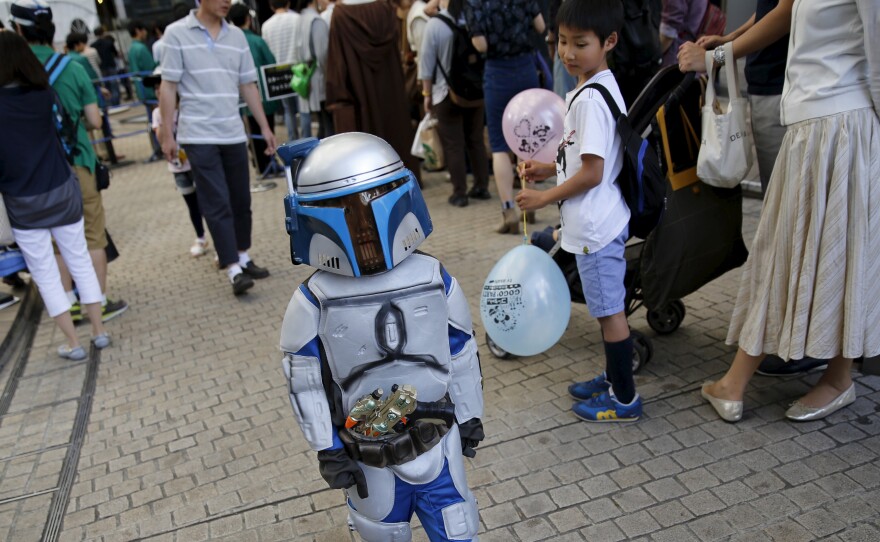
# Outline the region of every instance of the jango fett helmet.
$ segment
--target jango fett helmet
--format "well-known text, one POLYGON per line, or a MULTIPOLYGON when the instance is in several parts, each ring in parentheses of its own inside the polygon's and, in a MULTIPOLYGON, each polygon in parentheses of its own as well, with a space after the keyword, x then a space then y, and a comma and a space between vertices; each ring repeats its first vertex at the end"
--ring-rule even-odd
POLYGON ((433 230, 425 201, 413 173, 405 167, 395 150, 381 138, 365 133, 352 132, 340 134, 321 140, 305 138, 278 147, 278 153, 284 162, 288 181, 288 194, 285 198, 286 228, 290 236, 291 257, 294 264, 306 264, 325 271, 355 277, 377 274, 392 269, 413 252, 433 230))

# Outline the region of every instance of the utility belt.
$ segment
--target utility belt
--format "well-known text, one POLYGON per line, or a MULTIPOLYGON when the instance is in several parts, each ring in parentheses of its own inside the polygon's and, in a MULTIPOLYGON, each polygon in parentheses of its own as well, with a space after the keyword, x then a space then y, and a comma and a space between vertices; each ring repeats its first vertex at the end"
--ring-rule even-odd
POLYGON ((383 468, 389 466, 405 464, 433 448, 449 430, 449 426, 445 423, 436 423, 425 420, 415 420, 401 433, 384 435, 376 438, 366 437, 343 428, 338 433, 347 453, 351 458, 372 467, 383 468))

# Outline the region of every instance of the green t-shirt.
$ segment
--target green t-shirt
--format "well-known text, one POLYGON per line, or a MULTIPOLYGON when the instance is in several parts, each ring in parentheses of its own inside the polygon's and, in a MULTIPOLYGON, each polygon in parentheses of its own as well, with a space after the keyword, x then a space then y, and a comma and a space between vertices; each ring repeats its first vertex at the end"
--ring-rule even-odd
POLYGON ((70 51, 72 52, 67 53, 71 60, 76 62, 80 64, 85 70, 90 80, 94 81, 99 79, 99 75, 95 71, 88 59, 83 56, 75 51, 70 51))
MULTIPOLYGON (((260 91, 260 95, 263 96, 263 84, 262 80, 259 76, 261 66, 275 64, 276 60, 265 41, 259 36, 249 30, 243 30, 258 74, 258 83, 260 91)), ((275 113, 278 108, 278 101, 264 101, 262 103, 264 111, 267 117, 275 113)), ((244 112, 249 116, 252 116, 247 107, 244 112)))
MULTIPOLYGON (((93 174, 97 157, 88 136, 83 117, 83 110, 85 106, 97 103, 97 96, 93 85, 84 68, 72 60, 60 74, 53 85, 65 110, 75 123, 78 118, 77 147, 79 152, 74 159, 74 165, 88 168, 93 174)), ((31 45, 31 50, 43 65, 55 51, 51 47, 44 45, 31 45)))
MULTIPOLYGON (((150 51, 144 43, 138 40, 133 40, 129 52, 129 64, 131 72, 153 72, 156 66, 156 64, 150 51)), ((138 84, 135 84, 139 98, 142 100, 156 100, 155 94, 152 88, 145 88, 138 84), (143 87, 144 92, 140 91, 143 87)))

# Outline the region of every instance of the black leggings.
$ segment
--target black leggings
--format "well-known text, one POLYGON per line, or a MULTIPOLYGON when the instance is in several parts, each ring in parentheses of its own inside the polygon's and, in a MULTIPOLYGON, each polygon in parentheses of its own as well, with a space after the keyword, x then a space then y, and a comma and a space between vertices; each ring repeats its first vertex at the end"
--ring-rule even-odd
POLYGON ((205 232, 202 215, 199 206, 196 191, 182 196, 188 208, 190 218, 195 231, 198 238, 202 238, 205 236, 205 232))

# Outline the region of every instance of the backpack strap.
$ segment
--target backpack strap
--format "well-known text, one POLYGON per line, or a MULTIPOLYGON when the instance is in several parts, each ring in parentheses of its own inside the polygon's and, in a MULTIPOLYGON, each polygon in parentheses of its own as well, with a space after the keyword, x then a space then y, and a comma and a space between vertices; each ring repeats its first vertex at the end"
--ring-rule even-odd
POLYGON ((54 85, 54 83, 66 67, 70 61, 70 57, 59 53, 53 53, 47 60, 44 66, 46 71, 49 75, 49 81, 50 85, 54 85))
POLYGON ((601 94, 607 105, 616 123, 622 115, 622 113, 607 88, 597 83, 593 83, 582 87, 573 97, 568 107, 568 111, 569 111, 577 98, 583 91, 589 88, 597 90, 601 94))
MULTIPOLYGON (((453 20, 441 14, 438 14, 434 17, 444 22, 449 27, 453 34, 453 43, 454 45, 455 35, 458 32, 463 32, 463 29, 456 24, 453 20)), ((449 77, 442 65, 441 61, 438 57, 435 67, 434 74, 431 81, 434 82, 436 78, 436 70, 439 68, 448 86, 449 83, 449 77)))

